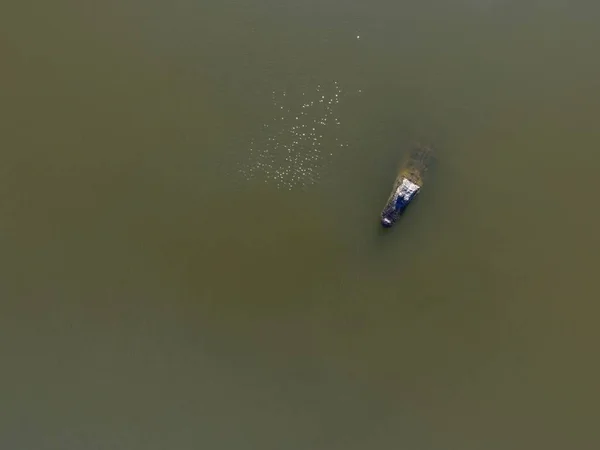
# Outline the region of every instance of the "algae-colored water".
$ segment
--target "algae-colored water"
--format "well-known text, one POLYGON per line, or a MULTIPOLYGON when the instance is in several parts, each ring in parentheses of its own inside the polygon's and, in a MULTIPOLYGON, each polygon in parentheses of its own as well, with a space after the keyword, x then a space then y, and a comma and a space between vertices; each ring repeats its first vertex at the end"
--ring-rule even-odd
POLYGON ((599 213, 596 205, 600 104, 599 7, 589 2, 510 0, 325 2, 139 1, 10 3, 0 7, 0 155, 0 349, 2 357, 0 447, 8 449, 65 450, 100 449, 348 450, 369 449, 468 450, 597 449, 600 443, 597 427, 598 381, 599 213), (435 146, 437 160, 418 201, 389 234, 380 233, 379 215, 408 144, 424 137, 435 146))

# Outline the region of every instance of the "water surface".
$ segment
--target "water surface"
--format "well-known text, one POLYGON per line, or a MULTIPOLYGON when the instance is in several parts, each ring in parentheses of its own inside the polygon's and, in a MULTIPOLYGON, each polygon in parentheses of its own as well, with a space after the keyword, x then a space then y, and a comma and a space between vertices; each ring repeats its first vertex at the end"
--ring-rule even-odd
POLYGON ((137 1, 63 2, 4 5, 1 9, 0 197, 2 402, 0 447, 15 449, 372 449, 469 450, 598 449, 598 315, 599 214, 596 205, 600 105, 599 8, 590 2, 485 0, 402 2, 137 1), (418 202, 392 233, 381 234, 377 220, 404 150, 413 139, 425 139, 438 149, 438 160, 418 202))

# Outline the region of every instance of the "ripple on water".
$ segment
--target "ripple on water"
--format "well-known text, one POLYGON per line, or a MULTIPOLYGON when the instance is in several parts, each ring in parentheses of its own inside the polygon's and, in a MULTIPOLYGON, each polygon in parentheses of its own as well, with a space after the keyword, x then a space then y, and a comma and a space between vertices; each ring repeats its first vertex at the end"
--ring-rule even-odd
POLYGON ((270 119, 262 124, 249 144, 246 158, 240 166, 240 173, 248 180, 260 180, 280 188, 289 189, 301 188, 317 183, 320 179, 335 153, 347 145, 341 139, 341 122, 337 111, 344 93, 338 82, 314 85, 303 89, 298 92, 293 90, 272 92, 272 106, 270 119))

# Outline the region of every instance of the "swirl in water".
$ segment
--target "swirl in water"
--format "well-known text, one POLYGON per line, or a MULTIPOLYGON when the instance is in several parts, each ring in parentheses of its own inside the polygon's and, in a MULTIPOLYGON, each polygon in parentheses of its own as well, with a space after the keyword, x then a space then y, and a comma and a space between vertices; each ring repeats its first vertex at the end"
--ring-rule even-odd
POLYGON ((342 90, 337 82, 326 84, 320 84, 300 92, 286 91, 272 91, 272 118, 261 126, 261 130, 250 142, 247 159, 239 170, 248 180, 257 179, 287 189, 302 188, 317 182, 324 169, 330 162, 336 150, 346 146, 340 139, 341 123, 336 113, 343 94, 342 90))

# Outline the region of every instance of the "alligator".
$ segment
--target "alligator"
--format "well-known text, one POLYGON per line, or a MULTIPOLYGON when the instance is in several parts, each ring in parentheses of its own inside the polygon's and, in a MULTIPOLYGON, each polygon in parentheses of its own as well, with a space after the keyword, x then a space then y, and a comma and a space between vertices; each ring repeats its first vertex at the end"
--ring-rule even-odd
POLYGON ((381 225, 386 228, 390 228, 396 223, 407 207, 419 194, 423 185, 424 179, 432 158, 433 152, 431 148, 417 143, 407 155, 402 163, 394 184, 393 189, 381 214, 381 225))

